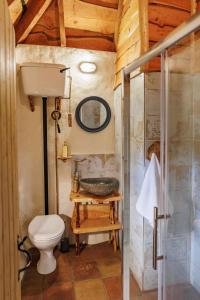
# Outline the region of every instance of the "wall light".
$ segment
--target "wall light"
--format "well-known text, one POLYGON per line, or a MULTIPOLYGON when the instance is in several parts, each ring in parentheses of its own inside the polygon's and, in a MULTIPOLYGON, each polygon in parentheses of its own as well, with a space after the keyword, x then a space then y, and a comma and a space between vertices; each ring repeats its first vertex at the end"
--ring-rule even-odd
POLYGON ((79 68, 81 72, 86 73, 95 73, 97 69, 97 67, 95 63, 91 62, 82 62, 79 64, 79 68))

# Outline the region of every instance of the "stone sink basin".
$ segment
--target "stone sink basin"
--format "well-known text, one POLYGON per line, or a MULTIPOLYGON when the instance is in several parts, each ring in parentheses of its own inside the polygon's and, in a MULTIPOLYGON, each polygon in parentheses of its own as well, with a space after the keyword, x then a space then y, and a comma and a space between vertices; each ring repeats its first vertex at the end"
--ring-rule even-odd
POLYGON ((85 190, 87 192, 95 195, 104 196, 108 195, 114 192, 117 192, 119 187, 119 181, 115 178, 103 177, 101 178, 86 178, 80 179, 80 185, 84 191, 85 190))

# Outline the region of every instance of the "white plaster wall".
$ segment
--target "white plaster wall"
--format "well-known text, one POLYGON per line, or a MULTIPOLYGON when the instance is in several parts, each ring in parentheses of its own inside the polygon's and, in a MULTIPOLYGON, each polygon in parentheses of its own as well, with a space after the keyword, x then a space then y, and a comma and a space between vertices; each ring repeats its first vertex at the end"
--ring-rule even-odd
POLYGON ((22 90, 20 87, 19 77, 17 83, 18 88, 17 91, 17 130, 18 152, 18 169, 19 191, 19 202, 21 232, 22 234, 27 235, 27 228, 31 218, 35 215, 42 214, 44 211, 44 200, 43 179, 43 163, 42 124, 42 104, 40 100, 35 102, 35 113, 32 113, 29 108, 26 97, 24 97, 22 90))
MULTIPOLYGON (((73 167, 73 159, 78 155, 84 155, 88 160, 94 176, 109 174, 117 177, 118 163, 115 164, 115 142, 113 100, 114 63, 115 57, 115 53, 65 48, 22 45, 16 48, 17 65, 27 62, 34 62, 64 64, 68 67, 71 67, 72 83, 72 112, 74 117, 74 112, 77 105, 83 98, 94 95, 104 98, 110 105, 112 112, 112 120, 106 129, 102 132, 93 134, 85 132, 77 126, 73 116, 73 124, 72 129, 68 127, 67 122, 68 102, 62 99, 62 117, 60 121, 61 134, 58 135, 58 154, 61 154, 63 142, 66 140, 70 148, 74 158, 66 162, 58 161, 58 170, 59 184, 58 188, 59 200, 59 213, 71 217, 72 213, 73 207, 69 199, 69 195, 71 190, 71 179, 73 167), (98 71, 94 74, 84 74, 80 72, 78 66, 81 61, 91 61, 96 63, 98 71), (91 160, 91 155, 94 155, 91 160)), ((35 112, 30 111, 27 98, 24 94, 20 80, 20 75, 18 72, 18 104, 17 108, 18 118, 18 142, 19 154, 18 159, 20 168, 19 173, 20 195, 20 215, 22 230, 23 234, 27 234, 27 227, 32 218, 36 215, 44 213, 43 160, 42 119, 42 106, 41 99, 35 99, 35 112)), ((49 170, 49 201, 50 213, 56 213, 55 159, 55 122, 49 117, 54 108, 54 99, 50 98, 48 102, 48 148, 49 170)), ((83 176, 87 176, 86 172, 83 176)))
MULTIPOLYGON (((115 54, 110 52, 94 51, 57 47, 36 46, 24 45, 19 45, 16 50, 16 55, 17 63, 19 64, 27 62, 48 63, 64 64, 68 67, 71 67, 72 85, 72 95, 71 99, 72 105, 73 112, 79 102, 86 97, 94 95, 104 98, 109 104, 113 113, 113 90, 114 66, 115 54), (95 74, 86 74, 79 71, 79 64, 83 61, 95 62, 97 66, 97 70, 95 74)), ((87 133, 78 126, 73 117, 73 127, 63 132, 62 137, 67 140, 71 148, 72 154, 98 154, 102 153, 107 154, 114 153, 114 117, 112 113, 112 120, 105 130, 96 134, 87 133)), ((67 128, 67 117, 68 101, 63 102, 63 114, 61 124, 62 127, 67 128)))

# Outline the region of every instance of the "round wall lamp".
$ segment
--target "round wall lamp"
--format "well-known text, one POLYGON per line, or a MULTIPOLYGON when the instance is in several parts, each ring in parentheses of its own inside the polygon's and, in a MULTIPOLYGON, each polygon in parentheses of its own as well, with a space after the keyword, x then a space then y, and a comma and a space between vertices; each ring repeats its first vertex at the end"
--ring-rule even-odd
POLYGON ((97 67, 95 63, 91 62, 82 62, 79 64, 79 68, 82 73, 95 73, 97 69, 97 67))

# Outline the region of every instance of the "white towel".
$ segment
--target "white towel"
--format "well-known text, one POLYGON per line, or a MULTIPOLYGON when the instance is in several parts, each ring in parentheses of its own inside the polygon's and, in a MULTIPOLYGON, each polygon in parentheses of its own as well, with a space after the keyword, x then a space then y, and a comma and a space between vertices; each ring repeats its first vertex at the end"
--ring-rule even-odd
POLYGON ((145 218, 148 220, 152 227, 154 226, 154 207, 158 207, 160 197, 161 193, 160 174, 160 165, 156 155, 153 153, 151 157, 151 160, 145 175, 141 190, 136 204, 136 208, 139 213, 145 218))

